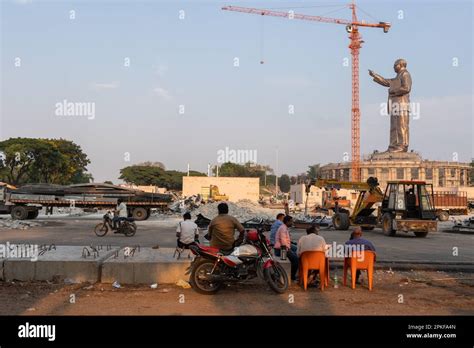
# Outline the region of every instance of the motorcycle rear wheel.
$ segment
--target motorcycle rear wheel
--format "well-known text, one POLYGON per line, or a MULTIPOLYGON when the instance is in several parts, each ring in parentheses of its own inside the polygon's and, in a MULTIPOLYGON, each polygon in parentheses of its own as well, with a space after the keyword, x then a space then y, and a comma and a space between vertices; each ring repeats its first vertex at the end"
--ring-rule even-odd
POLYGON ((288 277, 286 271, 280 264, 276 263, 271 266, 265 269, 264 270, 265 279, 271 289, 277 293, 282 294, 288 289, 289 283, 288 277))
POLYGON ((108 231, 108 227, 106 223, 100 223, 96 225, 94 229, 95 234, 99 237, 102 237, 106 235, 108 231))
POLYGON ((136 232, 137 228, 136 224, 132 222, 133 223, 127 223, 126 227, 125 225, 124 228, 125 232, 125 236, 130 237, 134 236, 136 232))
MULTIPOLYGON (((214 281, 206 280, 206 277, 208 277, 214 267, 214 261, 207 259, 203 259, 197 261, 194 263, 190 278, 190 283, 193 289, 200 294, 209 295, 215 294, 221 287, 223 283, 214 281)), ((213 273, 216 274, 216 272, 213 273)))

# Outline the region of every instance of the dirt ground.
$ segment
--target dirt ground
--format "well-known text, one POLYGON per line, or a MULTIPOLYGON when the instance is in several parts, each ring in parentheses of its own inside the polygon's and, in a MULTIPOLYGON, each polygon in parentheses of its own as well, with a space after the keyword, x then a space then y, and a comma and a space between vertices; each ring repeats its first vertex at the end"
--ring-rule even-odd
POLYGON ((340 284, 338 288, 334 288, 334 279, 330 282, 330 287, 323 292, 316 288, 309 288, 306 292, 294 283, 284 295, 274 294, 265 284, 257 283, 238 284, 229 286, 212 296, 201 295, 190 289, 184 289, 175 285, 160 285, 156 290, 146 286, 123 286, 119 289, 113 288, 111 284, 78 284, 70 285, 41 282, 30 283, 20 282, 0 282, 0 315, 474 315, 474 274, 414 271, 399 272, 377 271, 374 280, 374 290, 369 293, 365 276, 362 285, 353 290, 340 284))

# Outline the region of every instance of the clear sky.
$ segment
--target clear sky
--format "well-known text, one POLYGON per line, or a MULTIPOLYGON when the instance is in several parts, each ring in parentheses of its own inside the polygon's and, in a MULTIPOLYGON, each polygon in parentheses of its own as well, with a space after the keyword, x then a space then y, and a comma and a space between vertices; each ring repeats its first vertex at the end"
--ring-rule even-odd
MULTIPOLYGON (((89 170, 97 181, 111 180, 116 182, 121 167, 144 161, 162 161, 169 169, 186 170, 188 162, 194 170, 207 171, 207 163, 216 164, 218 151, 226 148, 256 150, 258 162, 276 168, 276 149, 278 149, 278 174, 304 172, 309 164, 343 161, 345 152, 350 154, 351 73, 350 66, 344 66, 344 59, 350 57, 347 34, 343 25, 284 19, 222 11, 222 5, 290 9, 301 13, 349 19, 350 12, 341 1, 61 1, 16 0, 1 2, 1 73, 0 138, 19 137, 62 137, 78 143, 92 160, 89 170), (56 115, 56 104, 65 101, 95 103, 95 117, 56 115), (234 67, 234 57, 239 57, 240 67, 234 67), (294 114, 289 114, 289 105, 294 105, 294 114), (184 114, 179 113, 180 105, 184 105, 184 114)), ((387 100, 387 90, 373 82, 366 70, 371 69, 387 77, 393 77, 393 61, 398 58, 406 58, 413 81, 411 99, 420 105, 420 118, 410 120, 410 147, 428 159, 469 161, 473 156, 473 1, 358 1, 360 20, 392 22, 392 29, 385 35, 381 29, 361 28, 364 42, 360 57, 361 151, 365 155, 376 149, 383 151, 388 147, 389 118, 380 114, 381 104, 387 100)))

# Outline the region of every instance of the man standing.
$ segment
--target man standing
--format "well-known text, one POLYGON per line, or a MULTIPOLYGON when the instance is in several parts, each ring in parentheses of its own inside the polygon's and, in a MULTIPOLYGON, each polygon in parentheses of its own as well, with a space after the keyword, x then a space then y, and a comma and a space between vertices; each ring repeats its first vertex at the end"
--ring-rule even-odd
POLYGON ((280 257, 282 250, 286 250, 288 259, 290 260, 291 266, 291 279, 292 281, 296 280, 296 274, 298 270, 299 264, 298 257, 295 252, 292 248, 291 241, 291 237, 289 229, 293 224, 293 218, 288 215, 283 218, 283 223, 278 229, 276 233, 275 239, 275 243, 274 248, 275 256, 280 257))
POLYGON ((210 246, 226 251, 231 251, 235 245, 238 245, 242 243, 244 236, 244 228, 235 217, 228 215, 228 205, 225 203, 220 203, 218 206, 219 215, 212 219, 208 228, 210 240, 210 246), (240 234, 237 240, 234 240, 235 229, 237 229, 240 234))
POLYGON ((284 222, 282 222, 285 215, 286 214, 280 213, 278 214, 277 214, 275 222, 272 224, 270 232, 270 244, 273 245, 275 244, 275 236, 278 229, 283 223, 284 222))
POLYGON ((407 152, 409 143, 409 124, 410 102, 409 95, 412 85, 412 81, 410 73, 406 70, 407 62, 403 59, 397 59, 394 64, 394 69, 397 74, 395 78, 390 79, 386 79, 370 70, 369 71, 369 75, 373 77, 375 82, 385 87, 389 87, 389 95, 388 99, 387 110, 390 115, 390 142, 388 152, 407 152))

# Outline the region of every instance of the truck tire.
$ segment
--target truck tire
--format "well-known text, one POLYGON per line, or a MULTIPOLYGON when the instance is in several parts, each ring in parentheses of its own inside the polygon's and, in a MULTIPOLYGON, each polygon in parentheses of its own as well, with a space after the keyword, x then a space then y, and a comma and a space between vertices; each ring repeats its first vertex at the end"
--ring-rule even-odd
POLYGON ((133 220, 134 219, 138 221, 146 220, 147 219, 149 214, 148 213, 147 209, 142 207, 135 207, 137 208, 133 208, 132 213, 133 220))
POLYGON ((336 230, 346 230, 348 229, 350 224, 349 219, 349 215, 344 213, 337 213, 333 216, 332 221, 333 219, 333 225, 336 230))
POLYGON ((22 206, 14 206, 11 211, 11 215, 13 219, 22 220, 24 220, 28 218, 28 210, 26 207, 22 206))
POLYGON ((393 227, 393 218, 392 214, 388 213, 385 213, 382 217, 382 229, 385 235, 390 236, 395 236, 396 232, 396 231, 393 227))
POLYGON ((34 218, 38 217, 39 213, 39 210, 35 210, 33 211, 29 211, 28 214, 27 219, 36 219, 34 218))
POLYGON ((438 214, 438 220, 441 221, 448 221, 449 219, 449 213, 446 211, 440 211, 438 214))

